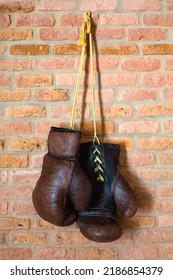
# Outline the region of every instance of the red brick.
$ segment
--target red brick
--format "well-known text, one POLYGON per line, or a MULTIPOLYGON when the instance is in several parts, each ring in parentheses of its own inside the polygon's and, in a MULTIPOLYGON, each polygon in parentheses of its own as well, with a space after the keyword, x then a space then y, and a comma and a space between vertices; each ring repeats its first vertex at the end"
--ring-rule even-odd
MULTIPOLYGON (((104 121, 103 123, 100 121, 96 121, 97 134, 100 135, 106 135, 104 134, 108 135, 116 133, 115 132, 115 126, 114 122, 110 121, 104 121)), ((81 125, 81 130, 84 136, 87 135, 93 135, 93 121, 84 121, 81 125)))
POLYGON ((32 215, 36 213, 35 210, 35 209, 32 202, 18 202, 10 201, 9 204, 8 211, 10 214, 19 216, 20 215, 32 215))
POLYGON ((116 246, 122 244, 126 245, 130 245, 134 244, 134 242, 131 232, 127 231, 124 231, 123 234, 120 239, 113 241, 115 242, 111 244, 116 244, 116 246))
POLYGON ((156 55, 160 54, 165 55, 173 54, 173 44, 152 44, 148 45, 143 45, 142 47, 142 51, 144 55, 148 55, 151 54, 156 55))
POLYGON ((95 70, 104 70, 111 69, 115 68, 118 64, 118 62, 117 58, 105 57, 100 57, 98 60, 98 66, 95 62, 94 68, 95 66, 95 70))
POLYGON ((117 14, 112 14, 100 15, 100 21, 101 25, 129 25, 138 24, 138 16, 135 14, 131 14, 115 13, 117 14))
POLYGON ((8 86, 10 82, 10 80, 9 76, 8 76, 4 74, 0 74, 0 86, 8 86))
MULTIPOLYGON (((64 26, 81 26, 82 23, 84 18, 83 19, 83 15, 79 14, 62 14, 59 19, 59 23, 64 26)), ((92 25, 96 25, 98 22, 98 16, 96 15, 92 15, 92 25)))
POLYGON ((6 15, 1 15, 0 20, 0 27, 6 27, 10 26, 11 22, 11 20, 10 15, 4 14, 6 15))
POLYGON ((173 241, 173 231, 171 230, 163 230, 159 229, 161 230, 150 230, 137 234, 137 239, 139 243, 163 243, 161 244, 168 242, 172 243, 173 241))
MULTIPOLYGON (((103 103, 108 103, 114 101, 114 90, 112 89, 95 89, 95 101, 96 103, 100 103, 100 100, 103 103)), ((78 102, 92 103, 92 90, 90 89, 83 89, 85 90, 80 90, 79 95, 78 102)))
POLYGON ((45 70, 51 70, 66 69, 71 68, 73 65, 73 60, 70 58, 61 58, 63 59, 55 58, 47 58, 43 59, 37 59, 34 61, 34 65, 37 69, 38 68, 45 70))
POLYGON ((163 126, 165 132, 173 132, 173 120, 166 120, 168 121, 164 121, 163 126))
POLYGON ((47 147, 47 143, 45 139, 42 139, 33 138, 29 139, 17 139, 9 140, 9 150, 18 151, 24 150, 25 151, 45 151, 47 147))
POLYGON ((112 138, 112 137, 110 138, 100 139, 102 141, 106 142, 106 143, 119 144, 122 150, 129 150, 133 148, 133 143, 132 139, 125 137, 116 137, 112 138))
MULTIPOLYGON (((57 74, 56 77, 56 85, 61 86, 76 86, 77 78, 77 73, 68 73, 64 74, 57 74)), ((86 76, 82 75, 81 80, 81 84, 82 86, 85 82, 85 79, 87 75, 87 83, 91 83, 90 79, 91 81, 90 75, 89 77, 87 73, 86 76)))
POLYGON ((145 168, 147 169, 142 169, 138 171, 137 170, 138 179, 139 177, 141 181, 143 179, 156 180, 169 180, 173 179, 173 169, 165 168, 145 168))
POLYGON ((1 198, 6 199, 30 199, 32 196, 32 189, 30 187, 26 186, 19 186, 11 187, 13 186, 7 187, 9 186, 3 186, 5 187, 2 186, 0 190, 1 190, 1 198))
POLYGON ((74 26, 79 26, 81 25, 83 21, 83 17, 82 15, 74 14, 62 14, 59 19, 59 23, 64 26, 69 26, 67 25, 74 26))
POLYGON ((17 40, 31 40, 32 38, 32 30, 27 29, 25 30, 26 29, 21 30, 17 29, 1 29, 0 32, 0 40, 8 40, 12 41, 17 40))
POLYGON ((162 73, 164 74, 160 73, 162 74, 144 74, 143 85, 146 86, 155 87, 168 86, 172 86, 173 84, 173 74, 171 73, 162 73))
POLYGON ((123 3, 123 8, 124 10, 133 11, 141 11, 160 10, 161 7, 160 0, 153 0, 152 2, 149 0, 124 0, 123 3))
POLYGON ((172 149, 173 147, 173 139, 168 137, 152 137, 150 138, 138 139, 137 141, 137 145, 140 149, 145 150, 159 150, 172 149))
POLYGON ((165 212, 169 213, 172 213, 173 211, 173 200, 168 199, 166 200, 167 199, 163 200, 164 199, 160 200, 160 202, 158 206, 158 210, 162 213, 167 213, 165 212))
POLYGON ((98 49, 98 54, 103 55, 134 55, 138 53, 138 47, 135 45, 102 45, 104 46, 99 46, 98 49))
POLYGON ((164 70, 168 71, 172 71, 173 69, 173 59, 169 59, 165 61, 165 63, 164 70))
POLYGON ((0 171, 0 182, 3 183, 7 182, 7 171, 0 171))
POLYGON ((46 247, 48 248, 35 249, 35 252, 34 259, 43 260, 48 260, 46 259, 53 260, 74 260, 75 258, 75 250, 70 248, 58 248, 58 251, 57 248, 52 248, 46 247))
POLYGON ((153 58, 146 58, 140 57, 142 58, 134 58, 123 61, 121 65, 123 70, 134 71, 141 71, 145 72, 148 71, 154 71, 159 69, 160 67, 160 60, 153 58))
POLYGON ((130 74, 115 73, 111 74, 102 74, 101 77, 101 81, 103 86, 132 86, 136 84, 136 75, 134 74, 130 74))
POLYGON ((93 2, 92 0, 84 1, 86 0, 81 0, 81 10, 97 11, 106 10, 104 11, 109 10, 116 10, 117 8, 117 0, 101 0, 103 1, 96 0, 93 2))
POLYGON ((145 133, 158 132, 159 128, 159 124, 158 122, 150 121, 132 121, 130 122, 123 122, 119 127, 119 132, 122 133, 145 133))
POLYGON ((41 55, 48 54, 49 52, 49 47, 48 45, 44 45, 38 44, 40 45, 30 44, 20 44, 16 45, 12 45, 10 48, 10 54, 13 55, 41 55))
POLYGON ((167 31, 166 29, 156 28, 140 28, 136 29, 129 29, 128 32, 128 40, 131 41, 139 41, 137 40, 146 41, 156 41, 165 40, 167 37, 167 31))
POLYGON ((173 113, 173 105, 171 104, 158 104, 154 105, 138 105, 137 108, 137 116, 150 116, 167 115, 172 115, 173 113))
POLYGON ((53 15, 35 14, 17 14, 17 19, 16 17, 17 22, 16 25, 19 26, 34 26, 38 27, 43 26, 54 26, 55 22, 54 16, 53 15))
POLYGON ((40 218, 41 219, 31 219, 33 220, 32 227, 33 229, 40 230, 48 230, 57 229, 57 226, 54 225, 49 223, 44 220, 40 218))
POLYGON ((156 100, 157 93, 158 92, 154 90, 150 90, 134 89, 124 89, 119 92, 118 97, 117 99, 120 100, 139 101, 142 100, 156 100))
POLYGON ((161 153, 160 156, 160 163, 163 164, 173 164, 173 153, 161 153))
POLYGON ((122 39, 124 34, 123 29, 121 28, 98 28, 97 30, 96 28, 95 36, 97 40, 101 40, 122 39))
POLYGON ((144 152, 129 152, 129 151, 125 153, 121 153, 120 161, 120 165, 123 166, 137 166, 154 165, 156 162, 156 158, 154 154, 155 153, 148 152, 142 153, 144 152))
POLYGON ((157 189, 157 196, 165 196, 169 197, 173 196, 173 185, 159 185, 159 187, 157 189))
POLYGON ((173 10, 173 5, 172 0, 168 0, 166 1, 167 7, 166 5, 166 10, 171 11, 173 10))
POLYGON ((65 55, 80 54, 81 52, 81 46, 79 46, 76 44, 64 44, 62 45, 57 45, 53 46, 53 54, 56 55, 65 55))
POLYGON ((74 10, 74 9, 76 6, 76 1, 74 0, 65 0, 67 1, 61 0, 50 0, 52 1, 38 2, 36 7, 38 10, 49 11, 53 11, 74 10))
POLYGON ((1 202, 0 200, 0 211, 1 215, 6 215, 7 214, 8 206, 7 202, 3 202, 5 201, 1 202))
POLYGON ((29 219, 20 218, 6 217, 1 217, 0 220, 0 230, 28 230, 30 227, 30 223, 29 219))
MULTIPOLYGON (((159 259, 166 259, 170 260, 173 259, 173 247, 172 245, 169 245, 162 247, 160 245, 159 250, 159 259)), ((173 5, 172 8, 173 10, 173 5)))
POLYGON ((68 90, 58 89, 47 90, 45 89, 39 89, 41 90, 36 90, 35 93, 34 98, 35 100, 50 101, 57 101, 68 100, 69 98, 69 92, 68 90))
POLYGON ((32 183, 36 183, 36 182, 38 179, 40 175, 40 171, 34 170, 16 170, 11 172, 11 176, 12 182, 20 182, 24 183, 27 182, 32 183))
POLYGON ((30 91, 28 90, 1 90, 0 93, 0 100, 5 102, 6 101, 11 101, 28 100, 30 97, 30 91))
POLYGON ((127 247, 120 250, 120 259, 129 260, 139 260, 154 259, 158 260, 158 248, 154 246, 145 246, 139 247, 141 246, 135 246, 137 247, 131 246, 133 247, 127 247))
POLYGON ((34 3, 31 1, 5 1, 2 3, 0 3, 0 12, 5 12, 9 13, 13 12, 16 13, 21 12, 28 13, 33 11, 34 9, 34 3))
POLYGON ((35 133, 38 134, 46 134, 46 136, 49 132, 51 126, 60 127, 67 127, 69 126, 69 122, 65 122, 67 123, 63 122, 63 123, 55 121, 53 122, 42 121, 35 124, 35 133))
POLYGON ((32 128, 30 123, 26 122, 3 122, 1 123, 0 124, 0 130, 1 134, 9 135, 14 134, 28 134, 32 132, 32 128))
POLYGON ((60 232, 56 232, 51 235, 51 244, 56 245, 65 245, 67 244, 72 245, 77 244, 79 245, 84 244, 88 242, 88 239, 87 239, 82 235, 78 232, 66 231, 67 232, 61 231, 60 232))
POLYGON ((106 106, 102 106, 102 108, 99 107, 101 106, 96 106, 96 115, 109 116, 113 117, 118 116, 122 116, 127 117, 131 116, 132 112, 132 110, 130 106, 129 105, 117 104, 119 105, 106 106))
POLYGON ((1 248, 0 251, 0 259, 3 260, 21 260, 32 259, 32 250, 28 248, 1 248))
POLYGON ((161 215, 159 218, 159 226, 162 227, 173 227, 173 216, 171 215, 161 215))
POLYGON ((48 74, 24 74, 22 75, 17 75, 16 80, 16 85, 20 87, 28 87, 32 86, 36 87, 43 86, 47 86, 52 85, 52 75, 48 74))
POLYGON ((45 107, 37 105, 15 105, 17 106, 12 106, 7 109, 7 115, 11 117, 40 117, 45 116, 45 111, 46 111, 45 107))
MULTIPOLYGON (((94 61, 93 63, 93 67, 95 71, 106 70, 115 68, 118 64, 118 60, 117 58, 107 57, 100 57, 99 56, 98 61, 94 61)), ((87 71, 86 72, 90 71, 90 65, 88 63, 88 59, 86 58, 84 62, 83 70, 87 71)), ((78 57, 77 56, 75 63, 75 68, 78 69, 79 67, 80 62, 80 58, 78 57)))
POLYGON ((55 41, 60 40, 58 41, 67 40, 77 40, 78 38, 78 31, 76 27, 66 28, 62 28, 62 27, 60 28, 44 28, 40 29, 40 39, 42 40, 55 41))
POLYGON ((149 25, 166 26, 172 26, 173 24, 173 15, 171 14, 148 14, 150 15, 145 15, 143 16, 143 20, 144 24, 149 25))
POLYGON ((21 59, 19 60, 3 59, 4 60, 0 60, 0 70, 14 71, 18 71, 29 70, 31 69, 32 61, 28 60, 21 59))
POLYGON ((10 243, 15 244, 15 245, 17 244, 24 245, 22 244, 33 245, 43 245, 47 244, 47 235, 43 233, 11 233, 9 236, 10 243))
POLYGON ((122 228, 146 228, 144 229, 149 228, 153 228, 155 224, 155 218, 151 216, 152 217, 148 216, 135 216, 128 220, 122 220, 121 224, 122 228))
MULTIPOLYGON (((52 115, 50 115, 54 118, 62 118, 60 119, 69 118, 71 117, 72 110, 72 106, 70 105, 66 105, 68 106, 64 106, 58 107, 60 106, 54 107, 52 109, 52 115)), ((76 111, 76 118, 82 118, 80 117, 89 118, 90 116, 90 109, 88 105, 85 106, 85 108, 84 110, 82 103, 80 107, 80 105, 77 106, 76 111)))
POLYGON ((118 252, 116 248, 112 248, 107 246, 108 247, 99 247, 101 248, 96 247, 92 246, 94 247, 79 248, 79 259, 82 260, 114 260, 118 260, 118 252))
POLYGON ((27 167, 29 163, 29 160, 27 155, 8 154, 0 154, 0 167, 18 167, 16 168, 23 167, 27 167))
POLYGON ((5 238, 4 234, 0 234, 0 245, 4 244, 5 242, 5 238))
POLYGON ((34 168, 41 168, 43 163, 43 156, 41 155, 34 155, 36 156, 32 156, 31 163, 31 167, 34 168))

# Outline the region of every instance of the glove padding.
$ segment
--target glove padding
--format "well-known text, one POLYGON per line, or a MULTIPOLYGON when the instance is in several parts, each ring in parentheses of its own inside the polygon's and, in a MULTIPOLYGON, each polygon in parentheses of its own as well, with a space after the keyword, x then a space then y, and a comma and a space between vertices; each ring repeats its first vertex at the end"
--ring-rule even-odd
POLYGON ((81 135, 79 131, 62 128, 58 128, 52 127, 49 133, 48 140, 48 154, 44 155, 43 164, 41 175, 37 183, 32 196, 34 206, 39 216, 50 223, 60 226, 66 226, 74 223, 77 219, 78 215, 77 211, 85 211, 89 204, 91 199, 91 183, 81 168, 77 159, 77 155, 79 147, 81 135))
POLYGON ((79 212, 79 218, 77 222, 81 232, 85 237, 93 241, 100 242, 110 242, 116 240, 123 234, 119 223, 119 213, 126 217, 130 217, 134 215, 137 210, 137 203, 135 194, 128 184, 119 173, 117 169, 120 153, 120 147, 119 145, 103 143, 98 144, 88 142, 90 143, 81 143, 80 148, 79 161, 81 166, 92 182, 92 199, 87 211, 79 212))

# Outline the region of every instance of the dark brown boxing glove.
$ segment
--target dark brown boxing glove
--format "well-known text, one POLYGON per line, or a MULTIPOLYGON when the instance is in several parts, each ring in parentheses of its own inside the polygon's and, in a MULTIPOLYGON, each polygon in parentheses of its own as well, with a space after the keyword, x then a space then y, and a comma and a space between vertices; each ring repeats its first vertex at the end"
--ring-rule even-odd
POLYGON ((119 223, 119 213, 126 217, 130 217, 134 215, 137 209, 137 203, 135 194, 128 184, 119 173, 117 169, 120 153, 120 145, 101 143, 90 143, 82 143, 80 146, 80 150, 79 161, 81 166, 92 182, 92 199, 87 211, 83 211, 79 213, 79 218, 77 222, 81 232, 88 239, 98 242, 110 242, 119 238, 122 233, 119 223))
POLYGON ((48 140, 48 152, 44 157, 41 175, 34 189, 32 197, 34 206, 39 216, 50 223, 60 226, 66 226, 72 224, 77 218, 77 211, 84 211, 89 204, 91 197, 91 183, 80 166, 76 157, 79 149, 81 134, 79 131, 63 128, 52 127, 49 133, 48 140))

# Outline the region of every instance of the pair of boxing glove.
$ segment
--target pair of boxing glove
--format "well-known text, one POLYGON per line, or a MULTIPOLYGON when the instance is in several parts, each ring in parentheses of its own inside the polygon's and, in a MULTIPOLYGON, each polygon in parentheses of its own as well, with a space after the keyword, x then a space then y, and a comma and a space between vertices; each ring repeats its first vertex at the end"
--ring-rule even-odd
POLYGON ((81 137, 80 131, 63 128, 51 127, 48 137, 48 153, 44 156, 41 174, 33 191, 32 199, 36 211, 41 218, 57 226, 67 226, 72 224, 76 221, 82 234, 89 239, 98 242, 109 242, 117 239, 121 236, 122 231, 119 225, 119 213, 127 218, 134 215, 137 209, 137 204, 135 194, 128 184, 118 172, 117 167, 120 150, 119 145, 100 143, 100 144, 91 142, 87 143, 80 143, 81 137))

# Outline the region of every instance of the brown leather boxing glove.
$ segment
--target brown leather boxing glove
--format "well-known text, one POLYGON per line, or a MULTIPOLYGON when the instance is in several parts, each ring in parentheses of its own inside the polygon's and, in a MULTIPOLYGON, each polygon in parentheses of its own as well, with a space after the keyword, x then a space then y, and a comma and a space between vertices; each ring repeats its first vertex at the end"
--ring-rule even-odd
POLYGON ((119 217, 118 212, 127 217, 133 216, 137 209, 137 203, 135 194, 128 184, 119 173, 117 169, 120 153, 120 147, 119 145, 104 143, 90 143, 82 143, 80 146, 80 150, 79 161, 81 166, 92 182, 92 199, 87 211, 83 211, 79 213, 79 218, 77 222, 81 232, 88 239, 98 242, 110 242, 119 238, 122 233, 119 223, 119 217))
POLYGON ((72 224, 77 218, 77 211, 84 211, 89 204, 91 197, 91 184, 89 180, 82 169, 81 169, 76 156, 78 152, 80 142, 81 134, 79 131, 63 128, 52 127, 49 133, 48 140, 48 152, 44 157, 41 175, 34 189, 32 197, 34 206, 39 216, 50 223, 60 226, 66 226, 72 224))
POLYGON ((120 174, 117 170, 112 186, 112 195, 115 203, 120 214, 126 218, 130 218, 130 217, 134 216, 137 210, 137 202, 136 197, 133 190, 131 189, 129 185, 120 174))

